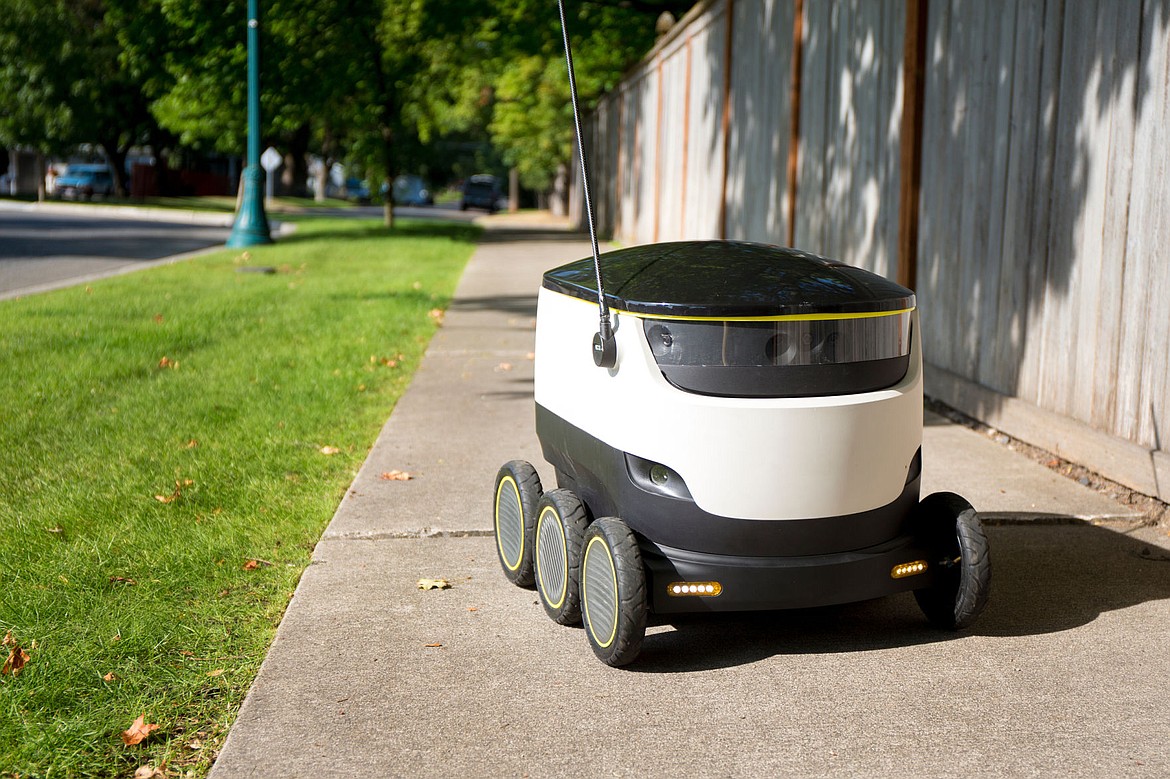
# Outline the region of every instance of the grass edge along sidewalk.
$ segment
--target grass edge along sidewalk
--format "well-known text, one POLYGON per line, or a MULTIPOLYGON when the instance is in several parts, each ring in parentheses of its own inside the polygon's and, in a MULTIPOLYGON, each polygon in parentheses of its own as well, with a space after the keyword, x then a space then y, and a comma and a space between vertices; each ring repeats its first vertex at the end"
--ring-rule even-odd
POLYGON ((470 255, 479 230, 466 225, 401 220, 392 232, 367 221, 305 219, 292 237, 245 253, 226 251, 174 265, 0 304, 0 635, 11 634, 2 654, 24 668, 0 675, 0 770, 4 776, 131 776, 141 765, 166 766, 169 775, 204 775, 257 670, 313 547, 416 367, 470 255), (130 727, 143 714, 140 744, 130 727))

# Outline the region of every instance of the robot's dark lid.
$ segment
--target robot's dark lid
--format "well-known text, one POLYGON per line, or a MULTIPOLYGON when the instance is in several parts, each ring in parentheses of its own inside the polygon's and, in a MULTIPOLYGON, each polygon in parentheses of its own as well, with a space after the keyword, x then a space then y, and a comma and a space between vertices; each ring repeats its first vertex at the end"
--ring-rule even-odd
MULTIPOLYGON (((600 257, 608 306, 620 311, 653 316, 719 318, 791 316, 809 314, 846 314, 902 311, 915 307, 914 292, 873 273, 795 249, 748 242, 711 240, 651 244, 613 251, 600 257)), ((596 303, 597 289, 591 257, 547 271, 542 285, 547 289, 596 303)))

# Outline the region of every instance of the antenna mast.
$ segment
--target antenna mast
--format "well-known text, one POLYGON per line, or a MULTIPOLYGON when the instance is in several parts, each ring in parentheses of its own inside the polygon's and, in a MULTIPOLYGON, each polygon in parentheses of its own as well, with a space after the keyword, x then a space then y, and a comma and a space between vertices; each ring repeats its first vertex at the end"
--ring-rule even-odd
POLYGON ((583 194, 588 224, 597 286, 599 314, 599 331, 594 335, 592 345, 594 362, 598 367, 611 368, 616 364, 616 342, 613 333, 609 310, 604 294, 597 237, 581 125, 574 68, 563 0, 558 0, 558 4, 568 76, 582 180, 583 194))

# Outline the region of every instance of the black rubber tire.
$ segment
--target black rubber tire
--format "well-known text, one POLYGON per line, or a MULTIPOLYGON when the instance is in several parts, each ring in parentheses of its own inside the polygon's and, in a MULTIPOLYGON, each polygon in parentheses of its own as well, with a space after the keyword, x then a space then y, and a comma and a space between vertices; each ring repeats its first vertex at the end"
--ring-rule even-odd
POLYGON ((493 505, 493 527, 498 555, 505 577, 517 586, 528 587, 534 583, 534 546, 537 506, 543 493, 540 478, 533 466, 526 461, 514 460, 501 467, 496 476, 493 505))
POLYGON ((535 530, 535 580, 541 603, 549 617, 560 625, 575 625, 581 623, 580 594, 580 572, 584 538, 589 522, 584 506, 571 490, 557 489, 544 494, 537 507, 537 522, 535 530))
POLYGON ((645 634, 647 614, 646 579, 639 548, 634 534, 621 519, 606 516, 591 523, 585 535, 581 569, 581 595, 583 620, 588 641, 596 656, 609 666, 619 667, 633 662, 640 653, 645 634))
POLYGON ((962 497, 953 493, 933 493, 921 501, 918 507, 919 532, 936 554, 928 562, 933 566, 942 568, 941 575, 932 587, 914 591, 918 604, 929 621, 937 627, 950 630, 957 630, 970 626, 985 608, 990 594, 991 564, 989 544, 981 522, 974 508, 962 497))

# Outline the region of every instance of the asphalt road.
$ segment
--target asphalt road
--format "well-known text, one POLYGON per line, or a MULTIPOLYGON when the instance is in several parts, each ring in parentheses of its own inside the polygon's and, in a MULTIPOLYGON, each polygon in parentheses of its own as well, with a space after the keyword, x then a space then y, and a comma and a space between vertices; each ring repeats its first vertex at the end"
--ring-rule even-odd
POLYGON ((0 300, 82 282, 98 277, 139 267, 223 244, 229 232, 229 227, 187 223, 143 220, 83 214, 37 213, 29 211, 0 210, 0 300))
MULTIPOLYGON (((173 219, 155 210, 79 209, 77 214, 35 210, 24 204, 0 204, 0 300, 68 286, 151 265, 183 259, 195 253, 223 245, 230 231, 231 215, 197 214, 176 211, 173 219)), ((460 211, 455 203, 429 207, 399 207, 394 210, 399 217, 440 219, 469 222, 485 214, 481 211, 460 211)), ((354 218, 381 218, 381 206, 341 209, 311 209, 307 212, 354 218)), ((280 215, 270 215, 270 222, 280 215)))

